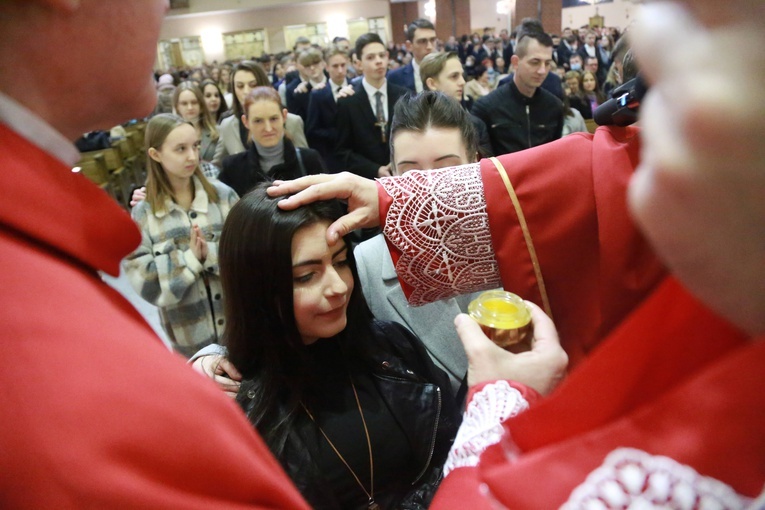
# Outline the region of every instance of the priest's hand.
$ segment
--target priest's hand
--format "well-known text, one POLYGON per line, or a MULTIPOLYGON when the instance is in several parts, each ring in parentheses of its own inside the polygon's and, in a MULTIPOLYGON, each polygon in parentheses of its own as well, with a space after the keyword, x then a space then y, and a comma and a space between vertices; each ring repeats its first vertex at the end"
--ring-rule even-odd
POLYGON ((338 174, 328 174, 312 175, 289 181, 276 181, 267 191, 270 196, 274 197, 293 194, 279 202, 279 207, 285 210, 291 210, 306 204, 321 200, 338 199, 346 202, 348 207, 348 213, 331 224, 327 232, 328 244, 333 245, 343 236, 356 229, 379 226, 379 211, 377 186, 374 181, 348 172, 338 174))
POLYGON ((565 376, 568 359, 567 355, 560 345, 556 329, 552 321, 542 309, 530 302, 526 301, 531 313, 534 329, 531 351, 514 354, 499 347, 485 335, 478 324, 466 314, 457 315, 455 325, 466 352, 468 360, 468 384, 472 386, 481 383, 504 379, 521 383, 534 389, 542 395, 549 394, 565 376))

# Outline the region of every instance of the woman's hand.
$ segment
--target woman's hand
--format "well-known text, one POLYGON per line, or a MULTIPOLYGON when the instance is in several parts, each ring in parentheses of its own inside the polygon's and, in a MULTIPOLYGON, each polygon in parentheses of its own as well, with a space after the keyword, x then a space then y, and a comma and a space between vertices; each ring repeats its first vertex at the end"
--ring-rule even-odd
POLYGON ((192 225, 190 235, 190 248, 195 257, 202 263, 205 261, 208 253, 207 241, 206 241, 203 233, 198 225, 192 225))
POLYGON ((521 383, 534 389, 542 395, 549 394, 565 376, 568 359, 567 355, 560 345, 556 329, 552 321, 541 308, 526 300, 531 312, 534 329, 534 334, 531 351, 514 354, 499 347, 485 335, 478 324, 466 314, 459 314, 454 322, 468 358, 468 384, 472 386, 480 383, 504 379, 521 383))
POLYGON ((238 392, 242 377, 240 373, 230 361, 226 357, 219 355, 208 355, 198 358, 193 362, 192 367, 200 373, 210 378, 231 398, 235 398, 238 392))
POLYGON ((139 202, 145 200, 146 196, 146 187, 136 188, 133 192, 130 203, 130 207, 135 207, 139 202))

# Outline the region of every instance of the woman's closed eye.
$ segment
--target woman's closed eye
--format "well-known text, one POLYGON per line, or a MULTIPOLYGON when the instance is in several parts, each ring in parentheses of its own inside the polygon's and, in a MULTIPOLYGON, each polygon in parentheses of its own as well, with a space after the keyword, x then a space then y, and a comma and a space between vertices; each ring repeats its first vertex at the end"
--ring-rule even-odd
POLYGON ((316 273, 317 272, 310 272, 305 274, 297 275, 293 276, 293 282, 296 283, 309 283, 316 273))

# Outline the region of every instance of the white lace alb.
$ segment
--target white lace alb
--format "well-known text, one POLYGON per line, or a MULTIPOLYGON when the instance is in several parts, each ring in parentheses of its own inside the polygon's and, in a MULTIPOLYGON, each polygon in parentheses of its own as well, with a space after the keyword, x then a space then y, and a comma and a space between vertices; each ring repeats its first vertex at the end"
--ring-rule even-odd
POLYGON ((498 265, 493 250, 479 163, 459 167, 422 171, 410 171, 398 178, 382 178, 378 181, 393 200, 385 220, 384 233, 389 240, 402 254, 396 265, 396 271, 400 278, 415 289, 409 299, 410 304, 416 306, 470 292, 501 287, 498 265))
POLYGON ((444 467, 444 476, 456 468, 474 466, 478 464, 480 455, 490 446, 500 442, 504 433, 503 422, 510 417, 515 416, 528 409, 528 403, 519 391, 505 381, 498 381, 486 385, 474 395, 468 405, 456 437, 444 467))
POLYGON ((634 509, 723 509, 730 510, 751 508, 752 500, 736 493, 730 486, 713 478, 702 476, 690 467, 664 456, 655 456, 638 449, 619 448, 609 454, 602 465, 590 474, 585 481, 573 491, 567 503, 560 508, 564 510, 623 508, 634 509))

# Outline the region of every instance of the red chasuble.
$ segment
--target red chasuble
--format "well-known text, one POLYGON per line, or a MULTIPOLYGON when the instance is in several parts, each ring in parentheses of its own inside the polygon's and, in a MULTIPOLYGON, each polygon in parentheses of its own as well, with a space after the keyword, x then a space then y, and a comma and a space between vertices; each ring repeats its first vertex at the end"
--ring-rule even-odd
POLYGON ((432 509, 491 508, 494 502, 511 509, 560 508, 580 485, 571 508, 579 508, 583 501, 611 501, 615 499, 641 496, 656 504, 688 498, 701 498, 705 491, 715 493, 714 480, 722 482, 741 495, 753 497, 761 493, 765 482, 765 380, 762 375, 765 364, 765 337, 753 341, 707 310, 672 279, 665 282, 546 399, 534 404, 530 410, 505 422, 504 440, 485 451, 477 467, 455 469, 442 483, 432 509), (619 466, 601 467, 611 452, 633 459, 627 470, 619 471, 619 466), (664 485, 668 487, 663 493, 655 488, 664 485), (643 483, 629 483, 631 477, 643 483))
POLYGON ((137 246, 141 236, 129 216, 103 191, 0 123, 0 186, 4 191, 0 206, 0 259, 3 263, 3 304, 0 311, 3 338, 0 353, 5 362, 0 373, 0 406, 3 410, 0 435, 0 508, 181 508, 185 509, 308 508, 300 495, 236 405, 210 381, 196 373, 181 357, 169 352, 129 302, 100 279, 97 270, 118 274, 120 260, 137 246))

